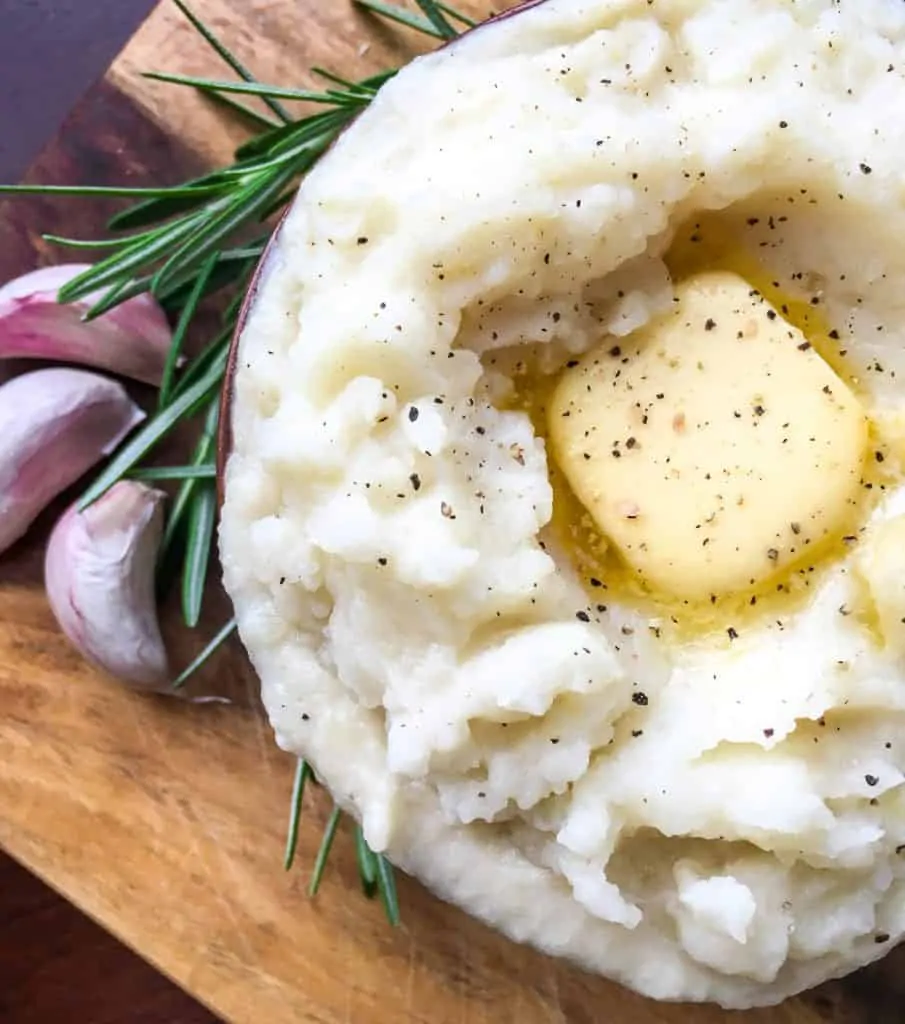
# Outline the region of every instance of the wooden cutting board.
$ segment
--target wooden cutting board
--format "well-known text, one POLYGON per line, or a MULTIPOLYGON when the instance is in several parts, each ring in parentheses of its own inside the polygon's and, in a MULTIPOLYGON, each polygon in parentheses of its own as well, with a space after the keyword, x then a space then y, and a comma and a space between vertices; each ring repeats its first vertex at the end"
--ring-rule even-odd
MULTIPOLYGON (((438 901, 409 879, 399 879, 403 926, 390 930, 379 905, 366 902, 359 893, 349 832, 340 833, 320 895, 310 902, 304 892, 329 805, 320 791, 307 794, 298 864, 288 875, 280 868, 293 761, 277 750, 258 704, 254 678, 236 645, 212 661, 199 685, 234 695, 233 706, 196 705, 129 694, 85 667, 57 632, 41 588, 42 548, 58 505, 44 516, 25 542, 0 559, 0 845, 225 1018, 243 1024, 414 1024, 623 1024, 818 1024, 884 1024, 905 1020, 905 949, 863 972, 772 1009, 736 1015, 712 1007, 659 1005, 510 942, 438 901)), ((105 76, 83 99, 29 173, 30 181, 165 184, 228 157, 244 128, 189 92, 141 78, 148 69, 225 77, 223 68, 170 3, 164 0, 105 76)), ((194 0, 197 11, 263 79, 290 86, 310 82, 307 68, 315 63, 352 76, 405 61, 422 45, 413 35, 377 24, 342 0, 194 0)), ((100 230, 109 205, 33 198, 0 206, 0 278, 64 256, 39 239, 42 231, 89 235, 100 230)), ((183 635, 169 615, 175 663, 182 664, 205 640, 183 635)), ((211 631, 229 615, 224 597, 214 590, 206 622, 211 631)))

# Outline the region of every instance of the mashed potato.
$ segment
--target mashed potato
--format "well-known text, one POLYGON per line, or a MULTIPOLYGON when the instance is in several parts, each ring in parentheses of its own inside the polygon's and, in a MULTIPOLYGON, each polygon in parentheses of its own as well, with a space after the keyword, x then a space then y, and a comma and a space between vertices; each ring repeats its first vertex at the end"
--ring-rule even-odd
POLYGON ((305 181, 270 258, 240 342, 221 534, 225 578, 280 746, 306 756, 340 803, 362 820, 367 840, 435 890, 508 934, 662 999, 714 1000, 736 1008, 771 1002, 881 956, 905 932, 905 489, 899 459, 905 444, 905 7, 897 0, 549 0, 407 67, 305 181), (565 483, 546 440, 545 402, 567 366, 599 344, 618 348, 667 315, 678 280, 699 270, 734 271, 766 297, 851 389, 869 423, 869 441, 850 519, 806 556, 748 590, 696 602, 638 585, 565 483))

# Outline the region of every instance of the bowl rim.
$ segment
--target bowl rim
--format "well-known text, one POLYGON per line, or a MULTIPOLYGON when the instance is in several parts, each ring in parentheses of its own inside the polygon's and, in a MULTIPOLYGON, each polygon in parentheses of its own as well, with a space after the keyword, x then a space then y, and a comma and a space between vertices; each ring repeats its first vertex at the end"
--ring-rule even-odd
POLYGON ((233 441, 231 411, 241 336, 275 254, 281 231, 289 212, 287 207, 276 224, 255 266, 237 315, 235 328, 230 339, 219 400, 215 470, 218 506, 222 507, 225 496, 225 472, 233 441))

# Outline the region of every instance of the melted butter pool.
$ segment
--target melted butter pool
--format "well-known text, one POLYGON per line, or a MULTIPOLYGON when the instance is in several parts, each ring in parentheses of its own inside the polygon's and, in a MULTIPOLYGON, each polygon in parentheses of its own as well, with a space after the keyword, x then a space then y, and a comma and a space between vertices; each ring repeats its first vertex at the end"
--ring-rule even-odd
MULTIPOLYGON (((745 628, 770 621, 780 624, 803 605, 829 568, 838 563, 857 542, 859 534, 881 495, 895 481, 894 460, 890 459, 888 442, 871 423, 859 489, 844 522, 831 535, 807 548, 799 558, 783 570, 740 592, 711 596, 705 600, 683 600, 650 587, 607 540, 568 483, 552 454, 548 440, 547 409, 560 375, 540 373, 530 355, 519 362, 513 375, 514 393, 510 406, 527 412, 537 434, 548 444, 548 467, 553 493, 553 514, 549 529, 549 542, 570 561, 587 588, 592 603, 602 611, 612 601, 657 621, 656 628, 684 641, 719 632, 731 641, 745 628)), ((866 397, 831 324, 825 320, 819 303, 790 295, 749 252, 738 246, 717 215, 699 216, 679 230, 665 261, 675 283, 704 271, 728 271, 745 279, 791 324, 799 329, 814 349, 863 401, 866 397)), ((870 610, 851 610, 872 626, 870 610)))

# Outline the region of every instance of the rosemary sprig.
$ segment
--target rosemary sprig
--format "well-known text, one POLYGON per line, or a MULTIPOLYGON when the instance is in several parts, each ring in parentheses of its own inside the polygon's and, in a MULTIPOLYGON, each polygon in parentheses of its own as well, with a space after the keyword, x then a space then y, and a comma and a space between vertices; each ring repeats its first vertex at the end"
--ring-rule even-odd
POLYGON ((355 92, 332 90, 321 91, 284 88, 265 85, 255 82, 235 82, 160 72, 146 72, 143 77, 172 84, 190 86, 204 93, 212 93, 218 95, 230 94, 251 95, 267 99, 284 99, 293 101, 332 105, 360 105, 367 99, 355 92))
POLYGON ((176 678, 172 684, 174 689, 180 689, 196 671, 204 665, 213 653, 219 649, 223 644, 236 630, 236 620, 233 618, 224 625, 201 652, 188 664, 176 678))
MULTIPOLYGON (((232 52, 222 44, 219 40, 182 0, 173 0, 177 7, 206 42, 239 77, 248 82, 256 81, 254 76, 238 59, 232 52)), ((265 101, 273 113, 284 123, 289 122, 291 118, 284 108, 276 101, 265 101)))
MULTIPOLYGON (((120 186, 46 185, 0 186, 0 193, 132 199, 133 203, 109 220, 110 238, 82 239, 45 235, 46 240, 65 247, 98 252, 102 258, 64 287, 59 300, 69 303, 97 291, 103 292, 87 315, 92 318, 139 294, 153 293, 176 323, 155 413, 120 448, 83 494, 78 507, 85 508, 122 478, 180 482, 169 508, 159 562, 163 577, 174 563, 182 581, 183 618, 191 628, 199 622, 211 551, 216 512, 214 450, 220 390, 243 291, 268 240, 268 220, 291 200, 297 183, 351 121, 368 105, 382 85, 397 73, 394 68, 355 82, 320 67, 311 71, 328 85, 322 90, 278 87, 261 83, 182 0, 172 1, 239 80, 230 81, 151 71, 147 77, 196 90, 258 131, 236 151, 234 163, 177 186, 151 188, 120 186), (172 466, 140 465, 176 427, 204 412, 204 421, 189 464, 172 466), (180 363, 205 301, 226 287, 234 289, 223 313, 219 332, 194 357, 180 363), (296 118, 283 102, 316 104, 317 112, 296 118), (263 102, 273 116, 266 115, 237 99, 244 95, 263 102)), ((475 22, 440 0, 414 0, 417 12, 380 0, 352 0, 371 13, 440 40, 450 40, 475 22)), ((355 847, 363 888, 368 897, 380 894, 389 922, 399 923, 398 900, 390 862, 369 848, 360 827, 355 828, 355 847)), ((285 857, 287 870, 295 857, 305 782, 315 777, 305 761, 299 760, 294 781, 285 857)), ((312 895, 318 890, 342 812, 335 805, 327 822, 309 886, 312 895)), ((237 627, 230 619, 172 684, 179 689, 219 648, 237 627)))
POLYGON ((446 38, 442 32, 437 29, 429 19, 391 4, 384 3, 379 0, 355 0, 356 5, 373 13, 432 37, 440 39, 446 38))
POLYGON ((206 290, 211 276, 216 266, 219 254, 214 253, 206 262, 198 274, 183 308, 169 349, 158 393, 158 410, 165 408, 169 401, 174 376, 182 351, 188 329, 197 311, 198 306, 206 290))

